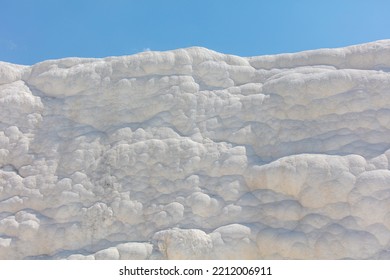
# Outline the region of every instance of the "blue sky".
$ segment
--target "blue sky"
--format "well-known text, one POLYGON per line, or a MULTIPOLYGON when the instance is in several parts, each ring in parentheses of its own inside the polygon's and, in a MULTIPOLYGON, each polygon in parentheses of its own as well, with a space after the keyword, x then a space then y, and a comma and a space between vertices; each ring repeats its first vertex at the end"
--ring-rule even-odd
POLYGON ((158 0, 38 0, 0 0, 0 60, 20 64, 33 64, 42 60, 72 56, 87 57, 100 57, 132 54, 146 50, 167 50, 192 46, 203 46, 220 52, 246 56, 292 52, 327 47, 337 47, 383 39, 390 39, 390 1, 386 0, 328 0, 324 1, 294 0, 289 1, 275 0, 158 0))

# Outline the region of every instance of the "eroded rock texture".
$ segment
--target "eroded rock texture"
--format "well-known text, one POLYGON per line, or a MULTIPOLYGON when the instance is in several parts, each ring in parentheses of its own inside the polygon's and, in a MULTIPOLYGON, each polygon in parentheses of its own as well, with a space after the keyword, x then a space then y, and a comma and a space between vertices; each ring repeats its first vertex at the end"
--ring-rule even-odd
POLYGON ((147 52, 130 56, 99 59, 69 58, 42 62, 30 67, 0 63, 0 259, 48 258, 127 259, 291 259, 390 258, 390 40, 378 42, 338 49, 327 49, 288 54, 245 58, 217 53, 203 48, 193 48, 164 52, 147 52))

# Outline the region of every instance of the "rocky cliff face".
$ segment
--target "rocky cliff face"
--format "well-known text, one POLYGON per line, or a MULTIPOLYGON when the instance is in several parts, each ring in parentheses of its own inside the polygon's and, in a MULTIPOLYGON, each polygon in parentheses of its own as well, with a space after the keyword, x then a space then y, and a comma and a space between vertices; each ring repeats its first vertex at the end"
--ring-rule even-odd
POLYGON ((289 54, 245 58, 217 53, 203 48, 193 48, 164 52, 147 52, 130 56, 99 59, 70 58, 46 61, 32 66, 21 66, 0 62, 0 259, 43 258, 152 259, 289 259, 390 258, 390 41, 379 41, 367 44, 337 49, 326 49, 289 54))

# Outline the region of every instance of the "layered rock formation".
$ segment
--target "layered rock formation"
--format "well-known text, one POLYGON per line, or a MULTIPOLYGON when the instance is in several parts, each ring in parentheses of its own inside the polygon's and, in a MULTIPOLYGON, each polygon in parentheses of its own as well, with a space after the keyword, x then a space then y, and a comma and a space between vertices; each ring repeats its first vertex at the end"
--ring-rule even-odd
POLYGON ((390 258, 390 40, 336 49, 323 49, 298 53, 246 58, 222 54, 201 47, 164 52, 146 52, 130 56, 99 59, 70 58, 46 61, 29 67, 0 62, 0 259, 45 258, 100 259, 292 259, 390 258))

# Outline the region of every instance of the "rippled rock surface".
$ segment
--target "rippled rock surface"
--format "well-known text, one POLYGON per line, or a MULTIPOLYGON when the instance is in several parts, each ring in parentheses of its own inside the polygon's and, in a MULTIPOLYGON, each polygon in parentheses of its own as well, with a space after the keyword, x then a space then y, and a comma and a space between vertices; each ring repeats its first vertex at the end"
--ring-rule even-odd
POLYGON ((390 39, 351 47, 247 58, 222 54, 203 48, 192 48, 163 52, 147 52, 129 56, 99 59, 73 58, 45 61, 32 66, 23 66, 0 62, 0 259, 42 258, 47 259, 341 259, 390 259, 390 39))

